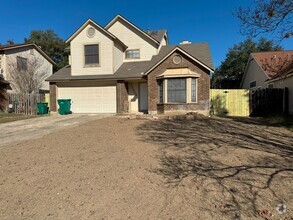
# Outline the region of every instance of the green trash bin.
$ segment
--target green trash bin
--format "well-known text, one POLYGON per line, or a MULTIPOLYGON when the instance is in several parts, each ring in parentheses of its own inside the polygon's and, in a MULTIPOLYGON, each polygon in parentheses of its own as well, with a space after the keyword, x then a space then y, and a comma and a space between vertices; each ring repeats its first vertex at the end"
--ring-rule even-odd
POLYGON ((37 114, 40 115, 48 114, 48 103, 37 103, 37 107, 38 111, 37 114))
POLYGON ((70 111, 71 105, 71 99, 59 99, 57 100, 59 107, 59 113, 60 115, 64 115, 71 114, 71 109, 70 111))

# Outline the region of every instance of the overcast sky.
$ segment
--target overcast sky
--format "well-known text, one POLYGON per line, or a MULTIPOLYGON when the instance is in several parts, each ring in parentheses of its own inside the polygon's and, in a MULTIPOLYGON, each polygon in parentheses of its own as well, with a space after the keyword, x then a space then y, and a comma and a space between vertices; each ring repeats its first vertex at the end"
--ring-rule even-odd
MULTIPOLYGON (((49 0, 45 1, 39 0, 12 0, 6 1, 2 0, 0 6, 2 10, 0 14, 1 22, 0 43, 5 44, 8 39, 12 39, 16 43, 22 43, 24 38, 29 36, 30 30, 40 30, 53 29, 61 38, 66 39, 88 18, 92 18, 94 21, 103 26, 107 24, 116 14, 120 14, 142 29, 150 29, 154 30, 159 29, 167 29, 168 31, 170 44, 177 44, 184 40, 188 40, 194 43, 199 42, 208 42, 210 47, 214 64, 217 67, 225 57, 226 52, 232 45, 242 41, 247 38, 239 33, 239 22, 232 14, 235 9, 239 6, 250 4, 252 0, 242 1, 244 0, 191 0, 187 1, 171 0, 146 1, 140 0, 104 0, 100 1, 96 0, 49 0)), ((282 40, 281 45, 286 49, 293 49, 293 39, 282 40)), ((273 36, 267 36, 270 40, 273 36)))

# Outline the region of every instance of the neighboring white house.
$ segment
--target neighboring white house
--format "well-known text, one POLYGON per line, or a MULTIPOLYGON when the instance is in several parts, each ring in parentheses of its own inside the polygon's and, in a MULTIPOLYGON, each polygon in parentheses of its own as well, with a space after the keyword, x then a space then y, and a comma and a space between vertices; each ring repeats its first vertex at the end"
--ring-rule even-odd
POLYGON ((207 43, 192 44, 188 43, 172 46, 168 45, 168 36, 166 30, 144 31, 120 15, 117 15, 104 27, 89 19, 69 37, 67 41, 70 45, 69 65, 63 68, 47 79, 50 83, 51 111, 58 111, 57 99, 72 99, 72 112, 77 113, 100 113, 147 112, 151 113, 175 110, 199 110, 208 111, 209 93, 209 75, 213 70, 213 65, 207 43), (176 69, 171 72, 167 69, 176 69))
MULTIPOLYGON (((39 69, 35 72, 45 74, 49 77, 53 74, 53 67, 54 61, 47 55, 35 44, 14 44, 12 45, 6 45, 0 46, 0 73, 13 87, 13 83, 10 74, 14 71, 13 68, 29 68, 28 65, 33 62, 39 69), (36 61, 38 64, 36 65, 36 61)), ((44 80, 40 89, 41 90, 49 91, 49 83, 44 80)))
POLYGON ((289 112, 293 115, 293 50, 289 50, 285 51, 279 51, 265 52, 251 53, 246 67, 246 70, 243 76, 241 84, 241 88, 246 89, 254 90, 264 88, 283 88, 287 87, 289 91, 289 112))

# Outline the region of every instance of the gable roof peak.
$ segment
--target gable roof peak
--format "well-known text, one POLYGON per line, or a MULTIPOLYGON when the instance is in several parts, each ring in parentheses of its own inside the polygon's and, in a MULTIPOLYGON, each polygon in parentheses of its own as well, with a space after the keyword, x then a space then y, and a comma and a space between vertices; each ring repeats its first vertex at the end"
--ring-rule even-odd
POLYGON ((124 48, 127 48, 127 46, 115 36, 111 33, 105 29, 93 20, 90 18, 88 18, 72 35, 64 42, 68 43, 71 42, 74 38, 90 24, 91 25, 97 29, 101 30, 106 35, 114 40, 118 41, 124 48))
POLYGON ((119 14, 118 14, 103 28, 106 30, 107 30, 115 23, 120 19, 128 24, 138 31, 151 40, 158 45, 160 44, 160 42, 141 29, 131 22, 121 15, 119 14))

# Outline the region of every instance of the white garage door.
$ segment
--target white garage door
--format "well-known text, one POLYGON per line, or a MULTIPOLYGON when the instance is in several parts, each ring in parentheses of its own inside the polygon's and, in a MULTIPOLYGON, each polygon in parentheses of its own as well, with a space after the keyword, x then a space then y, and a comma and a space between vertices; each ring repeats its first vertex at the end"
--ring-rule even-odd
POLYGON ((71 111, 74 113, 116 113, 116 86, 100 86, 96 87, 58 87, 58 99, 72 99, 71 111))

